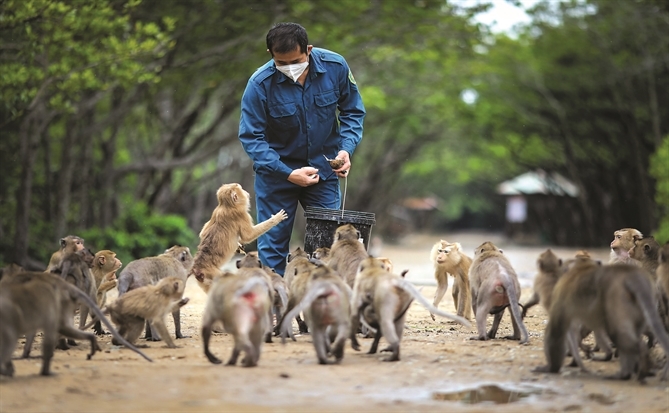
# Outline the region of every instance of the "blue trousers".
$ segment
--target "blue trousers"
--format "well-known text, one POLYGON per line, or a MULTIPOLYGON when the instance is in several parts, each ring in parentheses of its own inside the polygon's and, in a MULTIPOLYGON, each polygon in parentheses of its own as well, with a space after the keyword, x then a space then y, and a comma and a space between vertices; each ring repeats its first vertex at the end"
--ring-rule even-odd
POLYGON ((309 206, 333 209, 340 209, 341 196, 338 178, 333 174, 330 179, 320 180, 317 184, 307 187, 301 187, 286 180, 256 173, 255 182, 255 195, 258 223, 266 220, 283 208, 289 217, 258 238, 258 254, 262 263, 272 268, 279 274, 283 276, 286 265, 286 258, 289 252, 291 238, 298 202, 305 208, 309 206))

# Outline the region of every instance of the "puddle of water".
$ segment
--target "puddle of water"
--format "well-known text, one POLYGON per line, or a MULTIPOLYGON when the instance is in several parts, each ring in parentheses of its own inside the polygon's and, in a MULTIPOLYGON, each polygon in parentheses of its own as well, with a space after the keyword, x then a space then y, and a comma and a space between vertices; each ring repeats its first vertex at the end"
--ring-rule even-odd
POLYGON ((497 404, 505 404, 515 402, 534 394, 539 394, 543 391, 539 389, 518 390, 520 389, 508 389, 495 385, 482 385, 475 388, 451 392, 432 392, 432 399, 444 401, 456 401, 468 404, 474 404, 486 402, 491 402, 497 404))

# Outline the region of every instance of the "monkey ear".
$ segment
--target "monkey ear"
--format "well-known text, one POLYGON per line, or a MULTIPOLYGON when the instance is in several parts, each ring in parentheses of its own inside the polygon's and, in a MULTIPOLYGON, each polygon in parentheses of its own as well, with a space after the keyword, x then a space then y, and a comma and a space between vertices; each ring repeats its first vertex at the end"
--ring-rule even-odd
POLYGON ((98 257, 98 260, 101 265, 104 265, 106 260, 104 255, 102 255, 98 257))
POLYGON ((236 267, 239 269, 241 266, 241 260, 237 260, 236 263, 236 267))
POLYGON ((176 291, 180 290, 179 289, 179 284, 178 282, 174 282, 173 284, 175 292, 176 291))
POLYGON ((66 245, 66 240, 65 238, 61 238, 60 240, 60 244, 61 248, 65 247, 66 245))
POLYGON ((562 259, 558 259, 558 265, 561 266, 562 266, 563 262, 562 259))
POLYGON ((238 196, 237 192, 233 191, 231 197, 233 201, 234 202, 236 203, 237 202, 239 197, 238 196))
POLYGON ((503 254, 504 251, 501 249, 499 249, 499 252, 503 254))
POLYGON ((646 244, 645 246, 644 244, 644 252, 648 253, 649 252, 651 248, 650 245, 646 244))
POLYGON ((452 245, 454 245, 456 249, 461 250, 462 250, 461 244, 458 242, 456 242, 452 245))

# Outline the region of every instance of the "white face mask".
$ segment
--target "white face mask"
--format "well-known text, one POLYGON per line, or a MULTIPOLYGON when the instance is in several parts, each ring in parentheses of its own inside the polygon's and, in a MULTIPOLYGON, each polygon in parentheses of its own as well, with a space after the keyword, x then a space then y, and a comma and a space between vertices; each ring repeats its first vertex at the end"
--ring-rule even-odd
POLYGON ((300 63, 280 66, 276 66, 276 69, 283 73, 288 77, 293 79, 293 81, 297 81, 300 76, 301 76, 308 66, 308 61, 304 61, 306 62, 300 63))

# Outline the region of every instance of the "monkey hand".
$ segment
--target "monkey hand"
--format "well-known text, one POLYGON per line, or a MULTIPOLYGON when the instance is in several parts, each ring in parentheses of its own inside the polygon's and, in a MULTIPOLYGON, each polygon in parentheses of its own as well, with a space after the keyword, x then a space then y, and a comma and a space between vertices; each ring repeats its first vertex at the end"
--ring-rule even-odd
POLYGON ((282 209, 277 213, 273 215, 272 214, 272 218, 273 222, 278 223, 288 218, 288 216, 286 212, 282 209))

